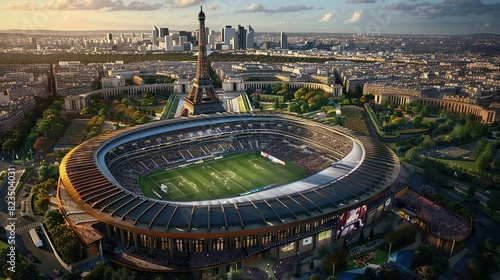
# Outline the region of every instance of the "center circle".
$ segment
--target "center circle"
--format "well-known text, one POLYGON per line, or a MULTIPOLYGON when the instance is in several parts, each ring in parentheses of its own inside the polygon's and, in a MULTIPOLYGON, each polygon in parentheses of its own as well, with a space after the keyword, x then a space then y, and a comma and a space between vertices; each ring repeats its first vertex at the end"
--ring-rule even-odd
POLYGON ((217 172, 214 176, 218 179, 231 179, 235 177, 237 175, 234 172, 230 171, 219 171, 221 172, 217 172))

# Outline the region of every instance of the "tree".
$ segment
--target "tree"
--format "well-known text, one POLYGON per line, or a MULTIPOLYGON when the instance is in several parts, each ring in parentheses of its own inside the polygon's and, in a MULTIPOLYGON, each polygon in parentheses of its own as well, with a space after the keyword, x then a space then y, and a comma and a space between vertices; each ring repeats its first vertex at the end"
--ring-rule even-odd
POLYGON ((376 280, 377 278, 376 271, 372 268, 367 266, 364 272, 364 279, 367 280, 376 280))
POLYGON ((481 274, 483 270, 483 267, 481 262, 476 258, 470 258, 467 263, 467 267, 473 272, 476 274, 481 274))
POLYGON ((269 83, 268 86, 267 84, 264 90, 266 94, 271 94, 272 92, 272 87, 269 83))
POLYGON ((414 147, 405 152, 405 158, 409 160, 412 164, 414 164, 420 161, 420 155, 421 153, 419 148, 418 147, 414 147))
POLYGON ((82 271, 77 270, 73 270, 67 273, 62 276, 62 280, 81 280, 82 278, 82 271))
POLYGON ((97 262, 96 264, 85 277, 85 280, 94 280, 109 279, 104 277, 107 266, 108 265, 104 262, 100 261, 101 262, 97 262))
POLYGON ((436 257, 433 248, 428 245, 423 244, 418 246, 414 253, 412 257, 412 267, 415 268, 428 265, 433 265, 436 260, 435 259, 436 257))
POLYGON ((438 174, 436 178, 435 179, 436 184, 441 187, 446 187, 448 186, 449 178, 444 174, 438 174))
POLYGON ((37 152, 48 151, 49 147, 50 147, 51 141, 46 137, 38 137, 36 140, 36 141, 33 146, 37 152))
POLYGON ((124 106, 128 107, 130 104, 130 99, 128 98, 124 98, 121 100, 121 104, 124 106))
POLYGON ((430 136, 431 135, 426 135, 423 137, 422 146, 423 148, 427 150, 435 148, 435 143, 430 136))
POLYGON ((475 164, 477 169, 483 171, 487 171, 489 167, 489 163, 490 163, 492 157, 489 156, 485 151, 477 158, 475 164))
POLYGON ((47 132, 50 128, 51 126, 48 120, 46 119, 39 119, 41 120, 37 121, 36 127, 33 129, 40 135, 44 135, 46 138, 47 136, 47 132))
POLYGON ((47 211, 49 203, 50 203, 50 198, 47 191, 44 189, 43 189, 37 194, 37 198, 36 200, 33 204, 35 212, 38 213, 43 213, 46 211, 47 211))
POLYGON ((273 105, 274 110, 275 109, 278 109, 280 105, 279 104, 278 98, 275 98, 273 105))
POLYGON ((437 178, 438 174, 438 172, 435 167, 427 165, 423 168, 424 170, 424 178, 428 179, 429 180, 433 181, 437 178))
POLYGON ((490 238, 487 238, 484 242, 484 246, 487 251, 494 252, 495 250, 496 243, 494 239, 490 238))
POLYGON ((476 166, 479 170, 483 171, 487 171, 489 169, 490 163, 495 155, 496 149, 494 148, 492 143, 488 143, 490 144, 487 144, 480 156, 476 159, 476 166))
POLYGON ((487 202, 487 205, 489 209, 493 211, 499 211, 500 209, 500 191, 491 191, 490 198, 487 202))
POLYGON ((434 266, 426 265, 427 266, 423 266, 417 269, 418 274, 422 280, 435 280, 439 279, 440 274, 441 274, 438 268, 434 266))
POLYGON ((321 278, 318 274, 314 274, 310 276, 309 279, 310 280, 320 280, 321 278))
POLYGON ((474 198, 476 192, 476 188, 473 184, 473 186, 470 186, 467 191, 467 195, 471 198, 474 198))
POLYGON ((10 279, 15 280, 21 280, 30 279, 39 280, 43 279, 38 268, 32 263, 21 262, 17 268, 16 266, 16 271, 13 276, 10 277, 10 279))
POLYGON ((59 210, 50 210, 45 214, 46 220, 45 222, 47 226, 49 229, 53 228, 58 225, 64 224, 65 222, 63 215, 61 214, 59 210))
POLYGON ((480 156, 486 148, 487 142, 485 138, 486 137, 482 137, 476 144, 476 146, 471 154, 471 156, 476 158, 480 156))
POLYGON ((59 166, 55 164, 52 164, 48 165, 45 163, 43 163, 40 167, 38 171, 39 180, 42 181, 46 181, 51 178, 57 180, 59 176, 59 166))

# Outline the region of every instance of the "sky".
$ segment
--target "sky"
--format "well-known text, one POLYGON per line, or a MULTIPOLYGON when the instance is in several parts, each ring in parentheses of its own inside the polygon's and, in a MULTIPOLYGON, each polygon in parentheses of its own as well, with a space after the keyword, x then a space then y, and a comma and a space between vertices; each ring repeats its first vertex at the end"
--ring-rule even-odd
MULTIPOLYGON (((203 0, 203 7, 206 17, 206 26, 212 29, 218 30, 227 25, 251 25, 256 32, 358 33, 383 34, 443 34, 500 33, 500 0, 319 0, 273 0, 203 0)), ((0 0, 0 29, 42 30, 150 30, 153 26, 190 31, 196 29, 198 24, 197 15, 200 8, 200 0, 0 0)))

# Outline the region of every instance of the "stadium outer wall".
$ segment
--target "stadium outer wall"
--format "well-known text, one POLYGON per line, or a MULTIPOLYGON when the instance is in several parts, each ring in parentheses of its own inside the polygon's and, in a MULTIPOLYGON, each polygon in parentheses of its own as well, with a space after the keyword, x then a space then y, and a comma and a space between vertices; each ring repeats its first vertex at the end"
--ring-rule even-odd
MULTIPOLYGON (((209 272, 215 275, 230 271, 233 265, 240 268, 244 266, 246 260, 267 254, 278 260, 310 252, 316 248, 329 245, 337 239, 347 238, 357 228, 368 225, 377 220, 391 209, 395 196, 405 192, 409 176, 392 151, 372 139, 338 127, 334 128, 292 116, 260 115, 215 115, 171 120, 99 136, 84 143, 71 151, 61 162, 59 183, 57 195, 60 209, 68 222, 82 240, 89 246, 99 240, 86 240, 78 226, 92 220, 96 232, 100 229, 106 240, 113 240, 116 245, 111 261, 136 270, 163 272, 193 272, 195 277, 200 277, 202 272, 209 272), (319 135, 331 134, 333 138, 352 141, 353 148, 347 155, 328 168, 329 173, 317 173, 321 175, 334 174, 327 183, 311 184, 314 180, 299 181, 287 189, 276 189, 248 196, 201 202, 181 203, 162 201, 142 197, 123 188, 100 162, 100 153, 108 154, 111 150, 121 145, 159 135, 158 131, 172 135, 180 130, 205 128, 208 121, 213 128, 219 125, 235 125, 247 123, 273 125, 279 123, 306 129, 306 134, 319 128, 319 135), (76 222, 72 216, 75 209, 89 217, 76 222)), ((328 152, 329 145, 319 143, 310 138, 297 139, 328 152)), ((253 129, 252 132, 267 137, 283 136, 293 138, 287 131, 271 134, 253 129)), ((136 153, 142 153, 138 149, 125 154, 136 153)), ((204 141, 203 136, 195 141, 204 141)), ((222 131, 220 137, 226 137, 222 131)))

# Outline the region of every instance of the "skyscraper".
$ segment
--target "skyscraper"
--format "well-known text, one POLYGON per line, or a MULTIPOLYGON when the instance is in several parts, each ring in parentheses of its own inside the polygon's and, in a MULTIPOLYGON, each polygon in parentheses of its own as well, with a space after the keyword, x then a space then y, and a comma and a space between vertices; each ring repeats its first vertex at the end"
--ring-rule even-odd
POLYGON ((112 41, 112 33, 107 33, 106 35, 106 39, 108 42, 112 41))
POLYGON ((246 48, 249 49, 253 49, 254 47, 254 29, 249 25, 248 24, 248 29, 246 41, 246 48))
POLYGON ((165 51, 172 51, 173 49, 173 43, 172 36, 166 36, 164 37, 165 43, 165 51))
MULTIPOLYGON (((246 49, 246 38, 247 32, 245 28, 243 26, 239 25, 238 26, 237 37, 238 45, 237 49, 246 49)), ((236 50, 236 47, 235 48, 236 50)))
POLYGON ((288 49, 288 45, 287 36, 284 32, 281 32, 281 34, 280 45, 281 49, 288 49))
POLYGON ((159 36, 157 37, 164 38, 165 36, 169 36, 169 28, 164 28, 160 27, 159 30, 159 36))
POLYGON ((231 41, 235 36, 236 32, 234 28, 233 28, 229 25, 223 29, 223 43, 226 45, 231 45, 231 41))
POLYGON ((156 40, 159 36, 159 29, 155 26, 153 26, 151 37, 151 39, 152 45, 156 45, 156 40))
POLYGON ((189 116, 203 114, 208 114, 220 112, 226 112, 221 102, 216 94, 212 79, 210 78, 209 66, 206 54, 205 19, 206 18, 201 5, 198 17, 199 21, 198 46, 198 57, 196 75, 193 81, 193 86, 185 99, 184 97, 184 103, 183 107, 179 113, 179 116, 189 116))

